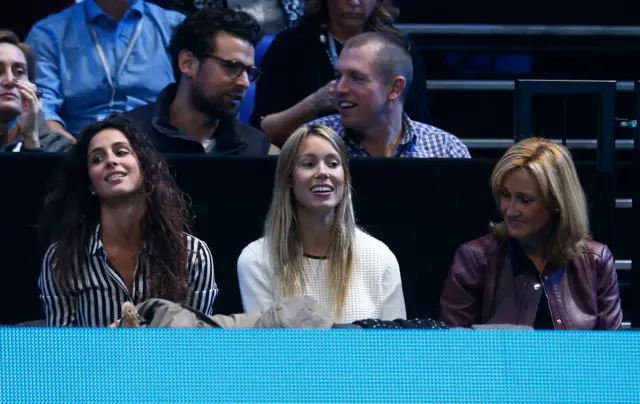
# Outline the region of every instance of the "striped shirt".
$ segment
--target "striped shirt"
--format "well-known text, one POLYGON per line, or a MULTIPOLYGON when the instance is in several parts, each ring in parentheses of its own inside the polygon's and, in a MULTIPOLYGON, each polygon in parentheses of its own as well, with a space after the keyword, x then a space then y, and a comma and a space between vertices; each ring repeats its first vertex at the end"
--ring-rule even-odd
MULTIPOLYGON (((100 236, 99 225, 91 238, 86 251, 86 263, 83 268, 77 269, 70 288, 63 290, 55 279, 52 262, 56 245, 50 246, 44 257, 39 284, 41 292, 40 297, 44 307, 47 324, 51 326, 76 326, 105 327, 122 317, 122 303, 129 301, 136 305, 152 297, 150 293, 148 281, 150 270, 146 263, 138 261, 134 270, 132 296, 130 296, 123 278, 108 260, 100 236)), ((205 242, 187 234, 188 260, 188 292, 186 301, 187 305, 206 314, 212 314, 213 303, 218 291, 214 276, 213 260, 209 249, 205 242)))

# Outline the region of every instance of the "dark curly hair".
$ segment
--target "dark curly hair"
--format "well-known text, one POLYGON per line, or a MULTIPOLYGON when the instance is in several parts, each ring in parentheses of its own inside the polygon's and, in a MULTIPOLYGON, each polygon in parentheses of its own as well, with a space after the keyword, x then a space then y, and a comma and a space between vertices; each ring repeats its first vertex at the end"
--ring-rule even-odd
POLYGON ((168 49, 172 59, 172 65, 175 81, 180 82, 181 72, 178 65, 180 52, 184 50, 191 51, 199 60, 203 60, 207 55, 215 52, 215 37, 218 32, 225 32, 238 37, 250 43, 255 47, 261 38, 261 28, 256 19, 246 12, 226 8, 204 7, 192 13, 176 28, 168 49))
POLYGON ((129 119, 119 115, 92 124, 83 130, 78 141, 69 152, 55 188, 46 198, 39 228, 42 239, 49 245, 56 245, 52 262, 55 269, 55 278, 62 287, 68 290, 77 269, 86 264, 88 258, 87 249, 89 241, 100 222, 100 200, 90 192, 91 182, 88 170, 88 150, 92 137, 106 129, 116 129, 125 135, 139 161, 143 181, 142 190, 147 206, 140 224, 143 243, 138 258, 147 263, 150 270, 150 296, 180 302, 186 299, 188 287, 188 274, 187 263, 188 251, 186 234, 189 230, 189 200, 177 187, 168 165, 158 152, 150 139, 129 119))

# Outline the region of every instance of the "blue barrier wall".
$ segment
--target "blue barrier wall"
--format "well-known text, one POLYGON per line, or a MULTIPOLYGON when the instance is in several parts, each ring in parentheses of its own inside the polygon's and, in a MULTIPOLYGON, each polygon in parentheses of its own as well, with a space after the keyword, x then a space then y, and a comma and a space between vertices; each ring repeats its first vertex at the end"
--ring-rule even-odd
POLYGON ((293 403, 549 403, 640 403, 640 332, 604 332, 369 330, 294 331, 290 330, 177 330, 0 328, 0 402, 5 403, 293 403))

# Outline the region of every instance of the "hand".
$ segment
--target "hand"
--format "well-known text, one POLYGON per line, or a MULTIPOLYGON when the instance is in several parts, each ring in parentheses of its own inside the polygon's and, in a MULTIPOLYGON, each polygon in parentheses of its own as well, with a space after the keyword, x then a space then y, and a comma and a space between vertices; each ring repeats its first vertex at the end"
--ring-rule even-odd
POLYGON ((37 88, 34 84, 27 81, 14 79, 14 83, 20 93, 22 101, 22 110, 16 122, 25 141, 38 138, 37 126, 36 125, 38 115, 42 108, 42 102, 38 97, 37 92, 37 88))
POLYGON ((112 323, 112 324, 107 327, 109 328, 118 328, 121 320, 116 320, 116 321, 112 323))
POLYGON ((336 80, 333 80, 318 90, 313 94, 314 104, 315 107, 318 112, 323 112, 336 110, 335 100, 336 80))

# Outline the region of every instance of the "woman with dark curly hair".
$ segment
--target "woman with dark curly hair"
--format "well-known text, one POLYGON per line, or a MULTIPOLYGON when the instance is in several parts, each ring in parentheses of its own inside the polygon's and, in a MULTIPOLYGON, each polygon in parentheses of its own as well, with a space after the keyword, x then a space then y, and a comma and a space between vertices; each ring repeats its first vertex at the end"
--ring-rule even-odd
POLYGON ((71 151, 55 190, 47 197, 41 227, 43 235, 50 246, 44 258, 39 284, 47 322, 51 326, 109 326, 120 318, 122 304, 127 301, 136 304, 153 297, 186 304, 209 315, 217 292, 211 254, 206 244, 188 233, 188 202, 177 187, 166 163, 143 133, 127 118, 113 117, 93 124, 85 129, 71 151))

